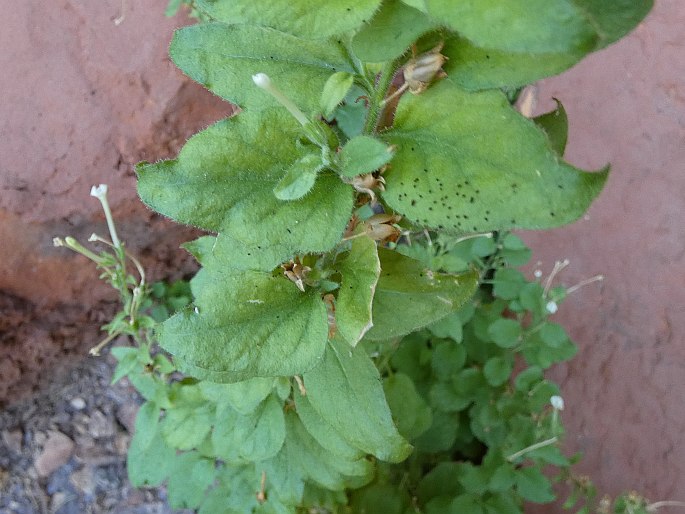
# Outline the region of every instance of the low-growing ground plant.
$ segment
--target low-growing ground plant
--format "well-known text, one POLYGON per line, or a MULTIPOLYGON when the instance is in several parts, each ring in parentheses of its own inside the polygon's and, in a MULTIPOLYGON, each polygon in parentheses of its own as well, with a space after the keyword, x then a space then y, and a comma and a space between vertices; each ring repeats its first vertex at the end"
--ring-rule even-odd
MULTIPOLYGON (((568 122, 560 101, 553 112, 531 119, 529 107, 513 108, 524 85, 560 72, 629 32, 649 11, 651 0, 566 0, 483 2, 436 0, 272 1, 192 0, 192 10, 203 22, 176 32, 169 52, 184 73, 242 110, 190 138, 176 159, 137 165, 139 196, 150 208, 178 222, 203 228, 208 234, 183 245, 202 266, 189 285, 148 285, 142 268, 118 238, 102 185, 91 192, 103 202, 112 240, 92 236, 110 248, 97 254, 70 238, 55 240, 91 258, 121 295, 123 310, 105 328, 109 336, 91 351, 96 354, 116 336, 127 335, 132 345, 111 348, 118 362, 113 381, 127 377, 144 398, 128 456, 129 477, 136 487, 167 483, 171 506, 198 509, 200 513, 437 513, 520 514, 526 502, 551 503, 564 494, 564 508, 578 512, 647 513, 660 508, 631 492, 616 499, 598 498, 589 478, 576 475, 561 448, 563 399, 557 385, 545 379, 544 370, 577 352, 563 328, 549 319, 566 296, 581 286, 560 287, 555 280, 562 262, 545 278, 537 270, 531 280, 515 268, 528 262, 531 252, 512 230, 552 228, 579 219, 602 188, 609 170, 584 172, 563 161, 568 122)), ((186 2, 170 2, 169 13, 186 2)))

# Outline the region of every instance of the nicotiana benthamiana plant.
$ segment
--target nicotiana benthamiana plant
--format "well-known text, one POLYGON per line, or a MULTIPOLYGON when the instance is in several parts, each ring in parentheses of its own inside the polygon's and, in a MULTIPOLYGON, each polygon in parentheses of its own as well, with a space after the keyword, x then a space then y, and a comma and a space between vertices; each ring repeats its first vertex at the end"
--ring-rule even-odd
MULTIPOLYGON (((170 50, 171 58, 189 76, 242 110, 190 138, 176 159, 137 165, 139 196, 150 208, 178 222, 203 228, 208 234, 184 245, 201 266, 186 292, 181 285, 148 287, 141 267, 126 252, 110 224, 112 250, 95 254, 70 238, 57 241, 92 258, 121 295, 124 309, 107 327, 108 337, 95 351, 120 334, 127 335, 135 344, 111 348, 119 361, 113 380, 127 377, 144 397, 128 457, 129 477, 135 486, 167 484, 171 506, 198 509, 200 513, 522 513, 527 502, 554 502, 553 481, 564 485, 566 508, 581 512, 649 512, 661 507, 633 494, 598 501, 590 479, 575 475, 561 450, 563 401, 557 386, 544 378, 544 370, 577 352, 563 328, 548 319, 571 289, 554 285, 561 264, 546 278, 537 272, 531 281, 515 268, 527 262, 531 252, 511 230, 555 227, 578 219, 601 190, 609 170, 584 172, 563 161, 568 122, 561 103, 551 112, 530 120, 513 107, 523 86, 571 67, 589 53, 609 45, 631 30, 651 8, 650 0, 565 0, 523 1, 373 0, 323 1, 193 0, 192 6, 202 23, 176 31, 170 50), (138 271, 135 277, 126 271, 129 258, 138 271)), ((94 189, 109 213, 102 187, 94 189)))

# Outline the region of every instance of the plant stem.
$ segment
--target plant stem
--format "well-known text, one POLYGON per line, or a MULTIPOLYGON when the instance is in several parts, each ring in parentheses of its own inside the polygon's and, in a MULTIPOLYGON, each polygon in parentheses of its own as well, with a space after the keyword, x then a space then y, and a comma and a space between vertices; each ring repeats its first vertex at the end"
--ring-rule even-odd
POLYGON ((387 91, 392 81, 395 71, 395 60, 384 64, 378 79, 376 86, 370 99, 369 111, 363 131, 364 134, 371 134, 375 133, 377 125, 384 108, 383 102, 387 91))
POLYGON ((685 507, 685 502, 677 501, 672 501, 667 500, 663 501, 659 501, 651 504, 647 506, 647 512, 656 512, 659 508, 671 506, 676 507, 685 507))
POLYGON ((111 334, 95 346, 89 350, 89 354, 93 356, 99 356, 102 349, 110 342, 117 337, 121 333, 117 332, 111 334))
POLYGON ((512 462, 518 458, 529 452, 555 443, 558 441, 558 436, 553 437, 548 439, 531 445, 527 447, 508 456, 507 461, 512 462))

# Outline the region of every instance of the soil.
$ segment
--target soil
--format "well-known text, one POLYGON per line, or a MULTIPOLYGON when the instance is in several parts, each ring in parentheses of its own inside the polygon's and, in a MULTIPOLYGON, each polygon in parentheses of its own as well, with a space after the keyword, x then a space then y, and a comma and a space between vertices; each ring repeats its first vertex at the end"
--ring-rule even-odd
POLYGON ((134 421, 141 399, 126 380, 110 386, 114 361, 112 357, 92 357, 56 375, 50 386, 39 394, 14 405, 0 413, 0 514, 91 514, 102 513, 125 514, 189 514, 191 511, 173 511, 167 506, 164 488, 134 489, 126 478, 126 453, 134 427, 134 421))

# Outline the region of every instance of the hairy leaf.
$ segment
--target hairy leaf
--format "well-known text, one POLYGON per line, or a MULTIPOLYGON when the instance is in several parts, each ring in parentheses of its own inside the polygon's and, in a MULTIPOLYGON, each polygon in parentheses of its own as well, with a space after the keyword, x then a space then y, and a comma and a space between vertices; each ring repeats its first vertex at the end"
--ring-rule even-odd
POLYGON ((243 514, 247 512, 253 512, 260 505, 257 501, 255 492, 259 490, 260 478, 253 465, 247 466, 223 466, 218 472, 218 483, 208 494, 200 509, 198 514, 243 514))
MULTIPOLYGON (((273 189, 283 176, 287 168, 303 156, 294 142, 299 134, 299 125, 280 109, 260 113, 246 112, 218 123, 191 138, 176 159, 138 166, 138 191, 144 202, 153 209, 177 221, 220 233, 212 249, 212 255, 220 268, 230 267, 269 270, 299 252, 320 252, 329 250, 338 242, 350 216, 353 201, 352 188, 332 175, 320 175, 315 186, 303 199, 286 202, 279 200, 273 195, 273 189)), ((203 264, 211 265, 204 246, 203 264)))
POLYGON ((399 462, 405 459, 411 451, 411 447, 398 433, 391 416, 380 381, 379 372, 361 346, 351 350, 347 344, 339 339, 334 339, 328 346, 320 364, 309 372, 303 375, 308 400, 321 417, 335 429, 352 445, 385 461, 399 462))
POLYGON ((175 457, 176 451, 165 443, 162 437, 159 422, 159 408, 151 402, 147 402, 140 409, 135 422, 136 429, 127 454, 127 468, 129 479, 134 487, 151 486, 158 486, 168 477, 172 461, 175 457))
POLYGON ((497 0, 464 1, 456 2, 449 0, 426 0, 429 14, 454 29, 479 46, 517 52, 543 53, 589 51, 594 47, 597 37, 593 27, 571 0, 508 0, 504 2, 497 0))
POLYGON ((368 108, 365 104, 364 97, 366 92, 354 84, 345 98, 344 103, 335 110, 334 117, 340 129, 347 138, 352 138, 362 133, 366 117, 368 114, 368 108))
POLYGON ((323 447, 330 452, 343 458, 351 460, 356 460, 365 457, 366 453, 358 448, 351 446, 339 432, 312 407, 307 396, 299 394, 294 395, 297 413, 302 423, 312 437, 323 447))
POLYGON ((525 228, 548 228, 571 222, 582 215, 604 184, 608 173, 584 173, 558 159, 542 129, 513 110, 504 95, 495 91, 468 93, 446 78, 421 95, 406 95, 400 102, 393 129, 387 132, 385 137, 398 147, 393 166, 386 174, 386 190, 382 196, 392 208, 414 221, 425 226, 456 232, 485 231, 516 227, 525 228))
POLYGON ((332 453, 318 443, 306 429, 296 414, 291 411, 286 411, 285 416, 287 435, 282 451, 273 459, 262 464, 280 497, 295 499, 302 494, 304 481, 311 481, 325 488, 333 490, 341 490, 351 486, 358 487, 368 482, 372 477, 373 466, 371 462, 363 458, 355 459, 345 458, 338 454, 332 453))
POLYGON ((398 429, 401 435, 411 441, 418 437, 431 427, 433 418, 431 409, 417 392, 413 382, 406 374, 396 373, 385 380, 383 385, 387 400, 398 429))
POLYGON ((239 413, 247 415, 253 413, 258 406, 267 398, 273 389, 275 380, 268 377, 258 377, 244 381, 226 384, 220 384, 207 381, 202 381, 198 385, 203 397, 217 404, 227 402, 229 403, 231 407, 239 413))
POLYGON ((266 4, 252 0, 196 0, 197 6, 214 19, 228 23, 238 23, 271 27, 305 37, 317 39, 352 31, 371 18, 380 4, 380 0, 349 0, 332 2, 328 0, 272 0, 266 4))
POLYGON ((392 149, 382 142, 370 136, 360 135, 349 140, 342 149, 339 157, 342 175, 348 177, 353 177, 357 175, 369 173, 374 171, 386 164, 392 159, 393 155, 392 149))
POLYGON ((206 489, 214 482, 216 476, 215 461, 200 457, 197 452, 188 452, 176 456, 171 467, 168 486, 168 500, 171 507, 176 509, 185 508, 195 509, 202 503, 206 489))
POLYGON ((162 423, 162 432, 168 444, 175 448, 183 450, 189 450, 198 447, 209 433, 214 418, 211 409, 207 406, 198 407, 180 408, 173 408, 168 411, 162 423))
POLYGON ((566 112, 562 104, 559 100, 555 99, 557 109, 541 115, 534 118, 533 121, 544 130, 547 135, 554 150, 559 156, 563 156, 566 147, 568 134, 568 120, 566 112))
POLYGON ((192 281, 196 309, 189 309, 174 316, 162 324, 159 333, 160 344, 176 357, 181 370, 193 376, 219 382, 235 382, 261 376, 291 376, 312 369, 323 354, 328 332, 326 309, 317 291, 310 290, 304 293, 284 276, 274 276, 270 273, 254 271, 237 272, 223 269, 203 269, 192 281))
POLYGON ((357 57, 366 62, 380 62, 392 60, 400 56, 408 50, 409 46, 423 34, 435 28, 437 24, 422 12, 398 0, 386 0, 371 21, 363 27, 355 36, 352 43, 352 47, 357 57))
POLYGON ((336 72, 330 76, 324 85, 320 100, 320 107, 325 117, 330 117, 335 109, 344 99, 352 87, 354 80, 354 75, 346 72, 336 72))
POLYGON ((381 262, 381 274, 376 290, 373 307, 374 326, 367 334, 368 339, 379 340, 404 335, 436 321, 461 307, 475 292, 477 285, 477 273, 469 272, 458 275, 450 275, 432 272, 424 268, 420 262, 390 250, 378 249, 381 262))
POLYGON ((202 236, 194 240, 182 244, 181 247, 190 253, 200 264, 204 264, 206 258, 211 257, 212 252, 216 242, 216 236, 202 236))
POLYGON ((558 74, 574 65, 583 57, 584 53, 554 52, 549 51, 537 53, 523 52, 513 52, 496 48, 486 48, 475 45, 467 39, 456 36, 448 39, 442 51, 449 59, 443 68, 453 81, 465 89, 474 91, 488 89, 507 87, 519 87, 536 81, 542 78, 558 74))
POLYGON ((335 316, 338 333, 351 345, 355 346, 372 326, 372 303, 380 272, 380 263, 375 241, 367 237, 359 237, 352 240, 350 251, 339 259, 335 266, 342 276, 342 280, 335 307, 335 316))
POLYGON ((212 441, 216 456, 228 462, 261 461, 274 457, 280 450, 286 437, 284 419, 281 405, 275 396, 271 396, 250 414, 241 414, 226 403, 220 405, 217 411, 216 425, 212 434, 212 441))
POLYGON ((616 41, 631 31, 647 14, 653 6, 653 0, 573 0, 574 4, 589 18, 600 37, 597 48, 602 48, 616 41))
POLYGON ((190 77, 224 99, 248 109, 258 109, 279 104, 267 93, 253 84, 252 75, 265 72, 276 87, 305 112, 312 114, 319 110, 319 97, 326 81, 333 72, 339 71, 354 72, 343 45, 333 40, 310 41, 272 29, 247 25, 226 25, 222 23, 205 23, 181 29, 176 32, 170 48, 170 55, 176 65, 190 77))
POLYGON ((488 328, 488 332, 494 343, 503 348, 511 348, 519 344, 522 332, 522 328, 519 322, 511 319, 503 318, 497 318, 488 328))
POLYGON ((516 484, 517 492, 526 500, 538 503, 547 503, 555 500, 555 496, 552 491, 550 482, 537 467, 529 467, 520 469, 516 473, 516 484))
POLYGON ((420 11, 425 13, 427 10, 425 3, 425 0, 400 0, 406 5, 414 8, 420 10, 420 11))
POLYGON ((296 200, 301 198, 311 191, 315 183, 318 174, 324 167, 320 153, 310 153, 295 161, 274 188, 274 195, 280 200, 296 200))

